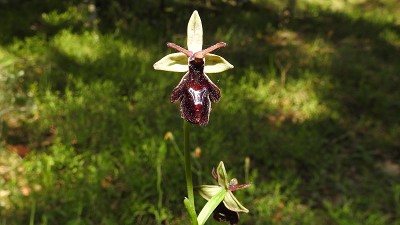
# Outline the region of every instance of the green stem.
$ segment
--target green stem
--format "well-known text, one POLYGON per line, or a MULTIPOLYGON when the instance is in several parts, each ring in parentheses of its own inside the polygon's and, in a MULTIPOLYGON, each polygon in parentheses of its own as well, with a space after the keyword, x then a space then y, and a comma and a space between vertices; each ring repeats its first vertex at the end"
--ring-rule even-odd
POLYGON ((189 128, 190 123, 185 120, 184 121, 184 148, 185 166, 185 170, 187 186, 188 198, 190 202, 193 207, 195 206, 194 202, 193 185, 192 175, 191 164, 191 155, 189 143, 190 143, 189 136, 189 128))
POLYGON ((29 225, 34 225, 35 216, 36 208, 36 200, 34 199, 32 199, 32 203, 31 210, 30 214, 29 225))

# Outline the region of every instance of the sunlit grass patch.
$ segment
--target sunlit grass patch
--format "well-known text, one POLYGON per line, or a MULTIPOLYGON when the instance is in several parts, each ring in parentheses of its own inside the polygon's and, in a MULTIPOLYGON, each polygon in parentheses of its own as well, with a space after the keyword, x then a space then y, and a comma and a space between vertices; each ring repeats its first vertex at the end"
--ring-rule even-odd
POLYGON ((282 91, 281 94, 269 95, 272 96, 271 101, 272 105, 277 106, 276 110, 284 112, 284 114, 292 115, 292 122, 303 122, 310 119, 317 119, 322 117, 330 112, 328 107, 319 98, 319 93, 316 92, 316 86, 323 84, 324 81, 320 82, 318 78, 313 79, 307 78, 293 82, 289 82, 285 90, 282 91))
POLYGON ((304 224, 314 224, 318 221, 315 215, 314 216, 315 212, 304 204, 301 204, 298 199, 293 199, 286 196, 277 192, 272 195, 267 195, 259 198, 256 203, 256 212, 259 224, 262 220, 266 224, 270 223, 273 224, 292 224, 294 225, 299 223, 304 224))
POLYGON ((146 50, 135 46, 132 42, 119 39, 110 35, 103 35, 94 31, 90 32, 88 31, 78 34, 73 33, 70 31, 64 30, 57 34, 53 39, 53 46, 61 53, 75 60, 80 63, 93 63, 100 59, 105 62, 108 56, 109 60, 114 62, 115 58, 110 57, 117 57, 121 59, 134 58, 138 58, 146 62, 149 60, 150 56, 146 50))
POLYGON ((3 47, 0 47, 0 75, 4 74, 4 70, 8 67, 14 64, 17 59, 17 57, 8 51, 3 47))
POLYGON ((309 12, 315 16, 323 14, 325 12, 338 13, 342 13, 351 18, 355 20, 360 19, 364 19, 371 22, 371 23, 378 24, 390 23, 394 21, 398 23, 399 19, 395 15, 400 12, 400 5, 398 1, 392 0, 382 0, 378 1, 362 0, 334 0, 330 1, 320 0, 300 0, 295 2, 297 2, 296 9, 303 12, 309 12))
MULTIPOLYGON (((13 96, 13 92, 10 87, 14 85, 11 84, 17 79, 18 75, 10 74, 9 71, 17 59, 14 55, 10 53, 6 50, 5 49, 0 47, 0 109, 0 119, 9 111, 10 111, 13 106, 14 101, 12 101, 16 98, 13 96)), ((1 128, 0 130, 0 138, 1 136, 1 128)))
POLYGON ((333 205, 333 204, 327 201, 323 203, 328 212, 327 213, 333 223, 343 225, 357 224, 370 225, 379 225, 390 224, 388 215, 385 215, 381 213, 377 212, 365 211, 357 210, 357 208, 353 206, 352 202, 348 201, 342 204, 333 205))
POLYGON ((21 158, 16 154, 8 152, 4 147, 0 147, 0 210, 0 215, 3 217, 10 211, 14 210, 15 205, 14 205, 11 197, 21 195, 18 186, 19 182, 23 182, 27 179, 23 176, 22 177, 18 169, 21 164, 21 158))
POLYGON ((55 36, 53 40, 54 46, 58 50, 65 55, 74 59, 79 63, 92 62, 97 60, 101 56, 101 52, 102 48, 100 40, 100 35, 95 32, 85 32, 81 35, 72 33, 68 31, 64 30, 55 36))
MULTIPOLYGON (((282 87, 280 80, 274 79, 266 79, 255 71, 248 70, 242 78, 241 87, 242 93, 232 93, 229 87, 227 87, 228 96, 224 99, 222 99, 224 108, 230 109, 236 105, 241 105, 236 103, 241 100, 245 105, 247 100, 254 102, 254 106, 253 110, 273 124, 280 124, 284 121, 289 121, 292 123, 301 123, 310 120, 314 120, 331 114, 332 110, 320 99, 318 90, 329 84, 329 80, 316 74, 307 73, 303 78, 295 79, 290 78, 286 85, 282 87)), ((239 84, 231 84, 236 86, 239 84)))
POLYGON ((54 134, 61 139, 63 143, 70 143, 71 145, 90 146, 96 148, 101 146, 105 147, 127 134, 120 134, 117 132, 122 130, 123 123, 129 119, 128 102, 118 97, 118 90, 112 82, 98 82, 90 84, 85 84, 80 81, 73 83, 74 89, 67 88, 64 95, 62 95, 48 91, 38 102, 40 114, 40 120, 33 125, 45 132, 51 128, 54 134), (108 126, 115 127, 109 131, 108 126))
POLYGON ((147 160, 153 160, 157 152, 159 142, 147 141, 138 151, 134 151, 128 147, 118 153, 107 151, 97 152, 87 151, 79 153, 72 147, 56 142, 45 152, 31 154, 22 161, 16 154, 0 149, 0 213, 3 223, 19 224, 26 223, 31 220, 38 224, 44 224, 61 220, 71 223, 77 223, 77 221, 86 221, 90 224, 100 223, 106 221, 110 224, 129 223, 141 223, 140 221, 152 221, 154 205, 156 201, 152 201, 152 190, 155 177, 150 174, 155 168, 150 167, 147 160), (59 207, 60 204, 69 207, 59 207))
POLYGON ((321 7, 321 8, 330 10, 335 11, 343 11, 358 4, 360 4, 366 1, 367 0, 335 0, 331 1, 319 0, 303 0, 298 2, 300 7, 305 7, 308 5, 313 5, 321 7))
POLYGON ((69 6, 63 11, 55 10, 47 12, 41 14, 41 18, 44 22, 47 25, 55 27, 60 27, 64 26, 64 27, 84 25, 92 20, 96 19, 94 16, 94 11, 90 12, 90 4, 81 3, 76 5, 69 6))
POLYGON ((386 29, 380 33, 380 37, 388 43, 395 47, 400 48, 400 33, 398 33, 393 30, 389 29, 386 29))

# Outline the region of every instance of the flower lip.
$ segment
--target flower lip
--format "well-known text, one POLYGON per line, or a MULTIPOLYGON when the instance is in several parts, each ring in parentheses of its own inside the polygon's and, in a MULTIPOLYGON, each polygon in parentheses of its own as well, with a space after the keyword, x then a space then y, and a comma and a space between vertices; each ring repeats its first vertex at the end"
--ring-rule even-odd
POLYGON ((238 212, 229 210, 223 203, 224 202, 221 202, 214 211, 213 216, 214 220, 215 220, 219 222, 229 222, 230 225, 237 225, 239 221, 239 214, 238 212))

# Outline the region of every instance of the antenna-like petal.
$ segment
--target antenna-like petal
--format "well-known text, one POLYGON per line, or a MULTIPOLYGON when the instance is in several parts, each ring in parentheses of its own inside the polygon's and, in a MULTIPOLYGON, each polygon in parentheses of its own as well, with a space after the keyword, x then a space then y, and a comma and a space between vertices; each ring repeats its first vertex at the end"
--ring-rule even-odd
POLYGON ((193 53, 190 51, 174 43, 169 43, 171 42, 167 43, 167 45, 168 47, 176 50, 183 53, 188 57, 190 57, 193 53))

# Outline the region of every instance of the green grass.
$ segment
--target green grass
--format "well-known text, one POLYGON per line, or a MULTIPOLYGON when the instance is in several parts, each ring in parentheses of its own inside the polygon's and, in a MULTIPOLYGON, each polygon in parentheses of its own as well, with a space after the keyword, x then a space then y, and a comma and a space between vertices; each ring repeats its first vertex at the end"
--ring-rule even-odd
MULTIPOLYGON (((245 158, 250 157, 249 181, 253 183, 252 187, 236 193, 238 199, 250 210, 250 214, 241 214, 240 224, 286 225, 305 224, 352 225, 399 225, 400 213, 400 129, 399 108, 400 6, 396 0, 355 0, 349 1, 296 0, 295 15, 287 16, 284 12, 286 1, 256 0, 238 4, 234 1, 166 1, 163 7, 159 1, 150 1, 146 4, 136 1, 96 1, 97 15, 93 14, 88 3, 45 1, 4 1, 0 3, 0 117, 0 224, 188 224, 183 204, 186 189, 180 151, 183 147, 182 126, 178 106, 169 103, 169 94, 184 74, 154 71, 151 65, 170 51, 164 44, 169 40, 184 46, 187 20, 194 9, 198 9, 203 22, 205 46, 224 40, 229 46, 216 52, 235 66, 233 70, 209 76, 222 89, 222 100, 213 107, 208 127, 191 127, 191 148, 201 147, 202 155, 195 162, 194 183, 212 183, 211 169, 223 160, 230 176, 236 176, 241 184, 245 182, 245 158), (21 158, 12 151, 26 151, 30 153, 21 158), (173 139, 163 139, 167 132, 173 133, 173 139), (206 7, 201 2, 212 3, 206 7)), ((196 196, 198 212, 205 202, 196 196)), ((207 224, 219 224, 211 220, 207 224)))

